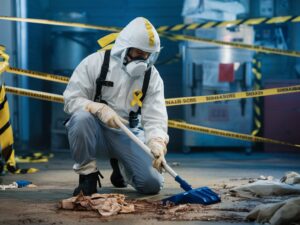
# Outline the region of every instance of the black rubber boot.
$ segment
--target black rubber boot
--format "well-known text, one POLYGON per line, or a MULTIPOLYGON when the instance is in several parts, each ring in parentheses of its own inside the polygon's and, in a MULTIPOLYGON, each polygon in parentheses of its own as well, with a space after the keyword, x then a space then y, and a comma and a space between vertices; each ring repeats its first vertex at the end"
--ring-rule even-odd
POLYGON ((76 187, 73 193, 73 196, 77 196, 81 191, 85 196, 89 196, 95 193, 97 193, 97 181, 100 188, 101 186, 100 179, 99 177, 103 178, 102 174, 98 171, 87 175, 79 175, 79 183, 78 187, 76 187))
POLYGON ((111 182, 114 186, 118 188, 122 188, 127 187, 127 185, 123 178, 123 176, 121 174, 118 164, 118 160, 113 158, 111 160, 110 158, 110 163, 112 167, 113 171, 110 178, 111 182))

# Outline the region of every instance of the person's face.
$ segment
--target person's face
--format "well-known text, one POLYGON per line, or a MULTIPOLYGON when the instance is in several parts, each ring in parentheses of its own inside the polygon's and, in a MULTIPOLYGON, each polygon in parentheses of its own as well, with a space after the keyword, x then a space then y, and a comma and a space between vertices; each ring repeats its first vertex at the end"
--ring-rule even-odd
POLYGON ((128 54, 127 53, 128 59, 129 62, 136 59, 147 60, 150 55, 150 53, 146 52, 136 48, 130 48, 128 54))

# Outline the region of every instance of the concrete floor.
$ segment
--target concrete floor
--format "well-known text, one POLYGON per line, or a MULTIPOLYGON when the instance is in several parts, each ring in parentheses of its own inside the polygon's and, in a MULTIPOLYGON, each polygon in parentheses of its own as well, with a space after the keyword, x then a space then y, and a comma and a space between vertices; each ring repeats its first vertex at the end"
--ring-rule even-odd
MULTIPOLYGON (((216 205, 205 207, 202 206, 195 211, 184 215, 179 218, 166 218, 155 214, 155 212, 150 212, 143 214, 119 215, 108 218, 100 218, 96 212, 58 210, 58 202, 62 199, 69 198, 77 182, 78 176, 71 170, 72 162, 68 153, 55 153, 55 157, 47 163, 31 164, 20 164, 21 168, 30 167, 37 167, 41 171, 35 174, 15 175, 8 174, 4 176, 0 177, 0 184, 8 184, 16 180, 24 179, 31 181, 39 187, 35 188, 25 188, 13 190, 0 191, 0 224, 74 224, 97 224, 101 223, 114 224, 138 224, 142 223, 147 224, 201 224, 206 225, 225 224, 255 224, 242 220, 248 211, 262 201, 245 201, 226 196, 226 187, 235 186, 247 182, 247 178, 256 178, 262 175, 269 175, 279 178, 287 171, 300 171, 300 154, 288 154, 254 153, 248 156, 241 152, 229 153, 231 152, 214 152, 210 153, 176 154, 168 154, 167 160, 172 167, 183 177, 195 187, 207 186, 214 188, 222 194, 222 203, 216 205)), ((106 193, 122 193, 127 195, 128 199, 147 199, 151 201, 158 200, 170 195, 178 193, 182 191, 175 181, 167 174, 165 174, 166 182, 165 187, 159 195, 151 196, 145 196, 137 194, 132 188, 118 189, 112 187, 110 183, 109 178, 111 172, 110 167, 107 161, 101 160, 99 164, 104 177, 101 192, 106 193)))

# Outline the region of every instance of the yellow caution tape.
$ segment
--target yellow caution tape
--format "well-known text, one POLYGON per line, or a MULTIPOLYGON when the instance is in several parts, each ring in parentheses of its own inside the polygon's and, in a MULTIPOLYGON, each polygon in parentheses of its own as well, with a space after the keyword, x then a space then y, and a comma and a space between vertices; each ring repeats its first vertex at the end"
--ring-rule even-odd
MULTIPOLYGON (((243 92, 231 93, 215 95, 203 96, 186 97, 178 98, 172 98, 166 99, 166 105, 169 106, 181 105, 202 103, 229 100, 245 98, 249 98, 266 96, 282 94, 293 93, 299 92, 300 86, 296 84, 296 86, 285 87, 279 88, 274 88, 262 90, 249 91, 243 92)), ((5 70, 12 73, 20 74, 36 78, 59 82, 64 83, 68 83, 69 79, 68 77, 61 76, 57 75, 44 73, 33 71, 28 70, 24 70, 16 68, 9 67, 5 70)), ((50 101, 63 102, 63 99, 61 95, 50 94, 42 92, 33 91, 29 91, 25 89, 16 88, 12 87, 7 87, 7 91, 13 93, 42 99, 46 98, 50 101)), ((253 72, 258 79, 261 79, 261 75, 254 67, 253 72)), ((110 44, 105 47, 111 46, 110 44)))
MULTIPOLYGON (((167 29, 162 29, 158 29, 161 36, 165 37, 173 41, 175 40, 180 41, 192 41, 211 44, 223 46, 230 46, 235 48, 251 50, 252 51, 267 53, 283 55, 289 56, 300 57, 300 52, 296 51, 278 49, 259 46, 234 42, 228 42, 209 39, 191 36, 185 35, 170 34, 165 32, 167 29)), ((16 17, 0 16, 0 19, 5 20, 25 22, 34 23, 54 25, 74 27, 78 27, 92 29, 102 30, 106 31, 119 32, 122 28, 114 27, 100 26, 69 22, 63 22, 50 20, 27 18, 20 18, 16 17)), ((257 19, 249 19, 244 23, 249 25, 258 24, 265 19, 259 18, 257 19)), ((207 22, 200 28, 208 28, 216 26, 222 23, 227 24, 223 22, 207 22)), ((299 22, 300 20, 299 16, 291 18, 292 19, 288 21, 295 22, 299 22)), ((176 30, 178 30, 178 26, 176 24, 176 30)), ((233 23, 237 24, 235 20, 233 23)), ((167 26, 163 26, 164 28, 167 26)), ((280 21, 280 19, 277 20, 280 21)))
POLYGON ((9 93, 24 96, 35 98, 37 99, 50 101, 55 102, 63 103, 64 101, 64 99, 62 95, 46 93, 47 92, 36 91, 13 87, 9 86, 5 86, 5 88, 8 94, 9 93))
POLYGON ((255 136, 244 134, 233 132, 218 129, 210 128, 202 126, 190 124, 183 122, 178 122, 174 120, 169 120, 168 123, 169 127, 174 128, 185 130, 198 132, 213 135, 231 138, 236 139, 253 142, 260 142, 278 144, 290 146, 300 148, 300 144, 294 144, 282 141, 279 141, 267 138, 255 136))
POLYGON ((69 78, 65 76, 56 75, 47 73, 40 72, 28 70, 16 68, 10 67, 9 66, 6 70, 6 72, 13 73, 19 75, 23 75, 35 78, 51 81, 62 83, 68 84, 69 78))
MULTIPOLYGON (((166 106, 171 106, 182 105, 203 103, 237 99, 258 97, 274 95, 282 94, 293 93, 299 92, 300 86, 297 85, 288 87, 276 88, 261 90, 248 91, 244 92, 231 93, 215 95, 203 96, 199 96, 176 98, 172 98, 166 99, 166 106)), ((20 74, 40 79, 42 79, 64 83, 68 83, 69 79, 68 77, 51 74, 44 73, 33 71, 20 69, 16 68, 8 67, 5 71, 13 73, 20 74)), ((12 87, 7 87, 7 91, 13 93, 21 95, 25 95, 31 97, 39 98, 44 99, 44 97, 50 101, 63 102, 63 99, 61 95, 50 94, 42 92, 30 91, 24 89, 20 89, 12 87)), ((258 79, 261 79, 261 75, 254 67, 253 71, 255 75, 258 79)), ((111 46, 110 44, 105 47, 111 46)), ((257 65, 261 66, 260 64, 257 65)))
POLYGON ((56 25, 60 26, 75 27, 91 29, 107 31, 118 32, 120 31, 120 28, 114 27, 102 26, 87 24, 72 22, 66 22, 51 20, 42 19, 28 18, 24 18, 5 16, 0 16, 0 20, 16 21, 21 22, 35 23, 37 24, 56 25))
POLYGON ((0 47, 0 57, 3 57, 5 61, 4 62, 0 62, 0 75, 2 72, 6 72, 13 73, 19 75, 23 75, 35 78, 51 81, 63 83, 67 84, 69 80, 69 78, 65 76, 56 75, 47 73, 33 71, 10 67, 8 62, 9 56, 3 51, 5 51, 5 47, 3 45, 1 49, 0 47), (5 63, 7 64, 3 67, 2 68, 1 63, 5 63))
POLYGON ((274 17, 250 18, 242 20, 241 19, 228 21, 219 21, 221 22, 210 21, 202 23, 182 24, 178 24, 167 26, 166 25, 157 27, 157 31, 161 32, 168 31, 176 31, 189 30, 193 30, 201 28, 202 29, 218 27, 228 27, 242 25, 250 25, 250 26, 266 24, 279 24, 291 22, 293 23, 300 22, 300 16, 281 16, 277 17, 274 17))
MULTIPOLYGON (((187 97, 175 98, 169 98, 165 100, 167 106, 173 106, 193 104, 222 101, 238 99, 259 97, 277 95, 292 93, 296 93, 300 92, 300 85, 291 86, 278 88, 265 89, 250 91, 222 94, 202 96, 187 97)), ((22 95, 39 99, 44 100, 59 102, 63 103, 63 96, 61 95, 46 93, 47 92, 34 91, 25 89, 6 86, 6 91, 13 94, 22 95)))
MULTIPOLYGON (((300 16, 281 16, 277 17, 272 17, 250 18, 242 20, 220 21, 221 22, 210 21, 202 23, 183 24, 167 25, 160 26, 156 27, 157 32, 170 31, 193 30, 201 28, 201 29, 217 27, 227 27, 241 25, 251 25, 274 24, 279 24, 291 22, 296 23, 300 22, 300 16)), ((71 22, 66 22, 50 20, 30 18, 24 18, 4 16, 0 16, 0 19, 3 20, 23 22, 43 24, 50 25, 55 25, 62 26, 75 27, 91 29, 109 31, 114 31, 112 32, 120 31, 120 27, 103 26, 87 24, 71 22)))
POLYGON ((257 90, 251 91, 241 92, 222 94, 203 96, 188 97, 176 98, 172 98, 166 99, 166 105, 169 106, 181 105, 194 104, 220 101, 231 100, 245 98, 250 98, 266 96, 276 95, 300 92, 300 85, 296 85, 294 86, 290 86, 286 87, 276 88, 257 90))
POLYGON ((236 48, 249 50, 258 52, 275 54, 288 56, 299 57, 300 57, 300 52, 291 50, 287 50, 271 48, 266 47, 247 44, 236 42, 229 42, 204 38, 191 36, 188 35, 174 34, 163 32, 165 33, 160 33, 165 37, 171 40, 186 41, 191 41, 210 44, 222 46, 230 46, 236 48))
MULTIPOLYGON (((269 143, 286 145, 296 147, 300 147, 300 145, 292 144, 287 142, 279 141, 267 138, 260 137, 243 134, 227 131, 199 126, 186 123, 178 122, 173 120, 169 120, 168 125, 169 123, 169 127, 174 128, 188 130, 193 131, 210 134, 220 136, 238 139, 247 141, 258 142, 264 142, 269 143)), ((7 92, 13 93, 15 94, 22 95, 48 101, 54 101, 53 94, 51 94, 43 92, 31 91, 23 89, 10 87, 6 87, 7 92)), ((55 98, 56 102, 58 102, 62 103, 63 101, 63 96, 55 95, 57 97, 55 98)))

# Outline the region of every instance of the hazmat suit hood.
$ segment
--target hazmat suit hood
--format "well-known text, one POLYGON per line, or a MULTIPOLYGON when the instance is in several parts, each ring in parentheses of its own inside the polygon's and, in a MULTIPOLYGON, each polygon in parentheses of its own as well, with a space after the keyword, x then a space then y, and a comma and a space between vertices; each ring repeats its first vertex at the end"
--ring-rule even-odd
POLYGON ((160 50, 160 39, 158 33, 154 27, 147 19, 142 17, 138 17, 133 20, 125 27, 121 31, 116 40, 111 52, 112 56, 118 58, 123 64, 124 58, 128 48, 136 48, 142 50, 146 52, 151 53, 148 61, 149 65, 153 65, 158 57, 160 50))

